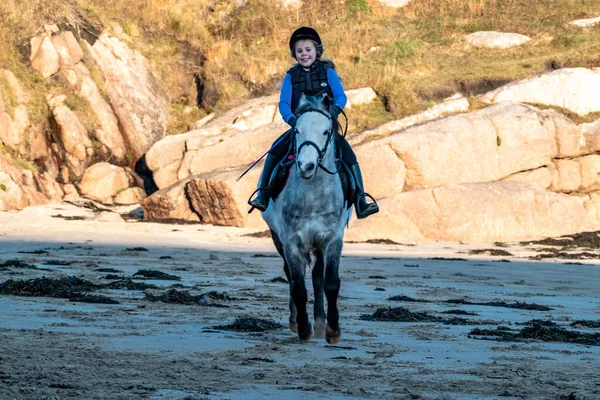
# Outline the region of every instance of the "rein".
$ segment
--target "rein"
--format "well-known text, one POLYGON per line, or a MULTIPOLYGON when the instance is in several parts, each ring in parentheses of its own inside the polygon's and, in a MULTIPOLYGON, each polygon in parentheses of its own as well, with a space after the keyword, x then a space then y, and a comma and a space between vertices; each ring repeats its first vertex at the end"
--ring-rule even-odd
POLYGON ((328 170, 322 163, 328 149, 330 143, 333 139, 336 130, 333 127, 333 121, 339 126, 339 122, 333 120, 330 114, 318 108, 307 107, 303 109, 298 110, 296 118, 298 118, 303 114, 307 112, 317 112, 327 117, 330 121, 330 127, 327 133, 327 138, 326 143, 323 149, 320 149, 318 145, 312 141, 305 141, 295 150, 295 154, 289 154, 296 146, 296 137, 297 131, 295 127, 292 132, 294 134, 290 148, 284 160, 288 160, 281 163, 282 166, 286 167, 295 163, 298 155, 304 146, 313 146, 318 152, 317 165, 328 174, 333 175, 338 174, 341 169, 342 156, 341 151, 341 146, 338 146, 337 162, 336 169, 333 171, 328 170))

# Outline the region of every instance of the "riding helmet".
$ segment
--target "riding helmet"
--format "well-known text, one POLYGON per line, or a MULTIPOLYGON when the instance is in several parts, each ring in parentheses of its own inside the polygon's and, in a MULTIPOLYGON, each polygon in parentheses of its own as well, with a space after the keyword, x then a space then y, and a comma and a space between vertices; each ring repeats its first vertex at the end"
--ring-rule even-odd
POLYGON ((297 41, 302 40, 308 39, 313 41, 317 43, 318 45, 322 45, 322 43, 319 35, 315 29, 308 27, 301 27, 294 31, 290 39, 289 43, 290 51, 294 52, 294 45, 297 41))

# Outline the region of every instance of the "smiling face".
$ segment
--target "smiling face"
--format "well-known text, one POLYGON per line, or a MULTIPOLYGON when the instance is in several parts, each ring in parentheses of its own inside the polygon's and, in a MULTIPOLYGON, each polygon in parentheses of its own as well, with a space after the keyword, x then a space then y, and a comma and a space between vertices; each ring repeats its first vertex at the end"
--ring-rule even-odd
POLYGON ((294 54, 296 59, 301 66, 305 68, 309 68, 313 64, 316 59, 317 55, 317 51, 314 44, 311 40, 305 39, 307 40, 298 40, 294 45, 294 54))

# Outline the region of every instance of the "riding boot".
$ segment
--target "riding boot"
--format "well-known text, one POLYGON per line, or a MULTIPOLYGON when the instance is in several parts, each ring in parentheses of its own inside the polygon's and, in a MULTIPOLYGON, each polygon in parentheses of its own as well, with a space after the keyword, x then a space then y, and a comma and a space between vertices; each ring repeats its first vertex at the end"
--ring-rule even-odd
POLYGON ((266 210, 269 204, 270 200, 270 194, 269 185, 271 176, 275 167, 279 161, 276 156, 269 153, 266 158, 261 176, 259 180, 257 197, 253 200, 249 200, 248 204, 262 212, 266 210))
POLYGON ((368 203, 366 199, 366 193, 364 190, 364 186, 361 172, 360 167, 358 163, 357 163, 349 167, 354 177, 357 187, 358 195, 355 204, 356 214, 358 219, 362 219, 367 217, 378 212, 379 208, 376 202, 368 203))

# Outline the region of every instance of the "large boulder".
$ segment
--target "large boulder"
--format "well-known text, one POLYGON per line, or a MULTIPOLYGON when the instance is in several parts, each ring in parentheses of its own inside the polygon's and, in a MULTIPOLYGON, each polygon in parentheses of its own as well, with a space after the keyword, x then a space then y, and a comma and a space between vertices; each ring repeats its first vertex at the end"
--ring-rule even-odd
POLYGON ((111 107, 104 98, 95 82, 92 78, 89 69, 82 63, 80 62, 72 66, 61 69, 61 73, 73 88, 75 93, 88 101, 90 109, 96 116, 99 126, 95 133, 96 138, 105 146, 118 163, 125 159, 127 147, 119 128, 119 122, 111 107))
POLYGON ((6 105, 3 100, 2 94, 0 92, 0 143, 24 153, 26 152, 24 148, 26 132, 30 125, 28 111, 26 105, 27 97, 19 81, 11 71, 6 70, 1 71, 3 77, 8 84, 7 89, 11 92, 10 95, 13 96, 17 103, 12 111, 12 115, 9 114, 6 105))
MULTIPOLYGON (((552 115, 530 106, 516 103, 504 103, 466 114, 452 116, 408 129, 356 148, 358 154, 363 147, 376 146, 384 147, 389 146, 406 166, 405 190, 412 190, 452 183, 483 182, 499 180, 515 173, 551 164, 551 160, 557 153, 555 125, 552 121, 552 115)), ((388 171, 393 175, 385 160, 372 160, 376 164, 372 167, 381 173, 388 171)))
POLYGON ((402 119, 389 122, 381 125, 373 129, 367 130, 353 135, 348 138, 348 142, 352 145, 358 144, 364 141, 372 140, 389 135, 391 133, 396 132, 414 125, 431 121, 443 116, 465 112, 469 109, 470 105, 468 99, 458 93, 452 96, 420 113, 406 117, 402 119))
POLYGON ((105 77, 107 92, 110 102, 122 128, 123 133, 135 159, 140 158, 153 144, 164 136, 168 119, 168 97, 147 66, 146 60, 138 51, 133 51, 125 44, 118 39, 102 33, 92 46, 88 47, 94 59, 101 69, 105 77))
POLYGON ((593 112, 600 112, 600 106, 600 68, 565 68, 548 73, 526 80, 514 82, 480 96, 481 100, 487 103, 512 102, 525 102, 558 106, 581 115, 586 115, 593 112))
POLYGON ((66 31, 54 36, 53 36, 51 40, 58 55, 59 55, 60 69, 71 68, 83 59, 84 53, 72 32, 66 31))
POLYGON ((73 179, 78 180, 83 174, 90 157, 94 154, 93 145, 86 128, 80 121, 76 114, 64 104, 65 95, 52 96, 48 94, 47 102, 57 126, 58 139, 62 145, 64 150, 64 157, 66 160, 73 179))
POLYGON ((58 72, 60 67, 59 56, 50 38, 47 34, 42 34, 44 35, 37 36, 31 39, 31 54, 30 59, 32 67, 41 74, 41 76, 45 79, 53 75, 58 72))
POLYGON ((104 162, 100 162, 86 169, 82 179, 79 185, 79 189, 82 196, 88 198, 107 204, 112 204, 116 195, 130 186, 130 178, 126 171, 121 167, 104 162))
POLYGON ((200 217, 192 210, 189 198, 186 192, 186 186, 193 177, 188 177, 156 192, 142 200, 140 204, 144 212, 145 219, 150 220, 182 220, 196 222, 201 222, 200 217))
POLYGON ((59 188, 55 181, 46 175, 40 175, 29 170, 25 169, 23 170, 16 167, 10 155, 4 153, 0 150, 0 211, 20 209, 30 206, 45 204, 49 202, 49 198, 43 193, 47 193, 51 196, 52 200, 56 200, 54 191, 59 191, 59 188))
MULTIPOLYGON (((534 184, 507 181, 486 183, 454 184, 402 193, 384 200, 380 204, 382 209, 392 208, 391 214, 399 219, 408 218, 424 238, 430 239, 481 242, 508 241, 559 236, 589 230, 598 230, 600 226, 597 221, 591 220, 581 198, 547 191, 534 184)), ((376 232, 384 222, 380 219, 369 217, 363 224, 362 229, 376 232)), ((402 241, 397 235, 386 236, 380 234, 378 238, 402 241)), ((419 238, 411 230, 409 240, 419 238)))

